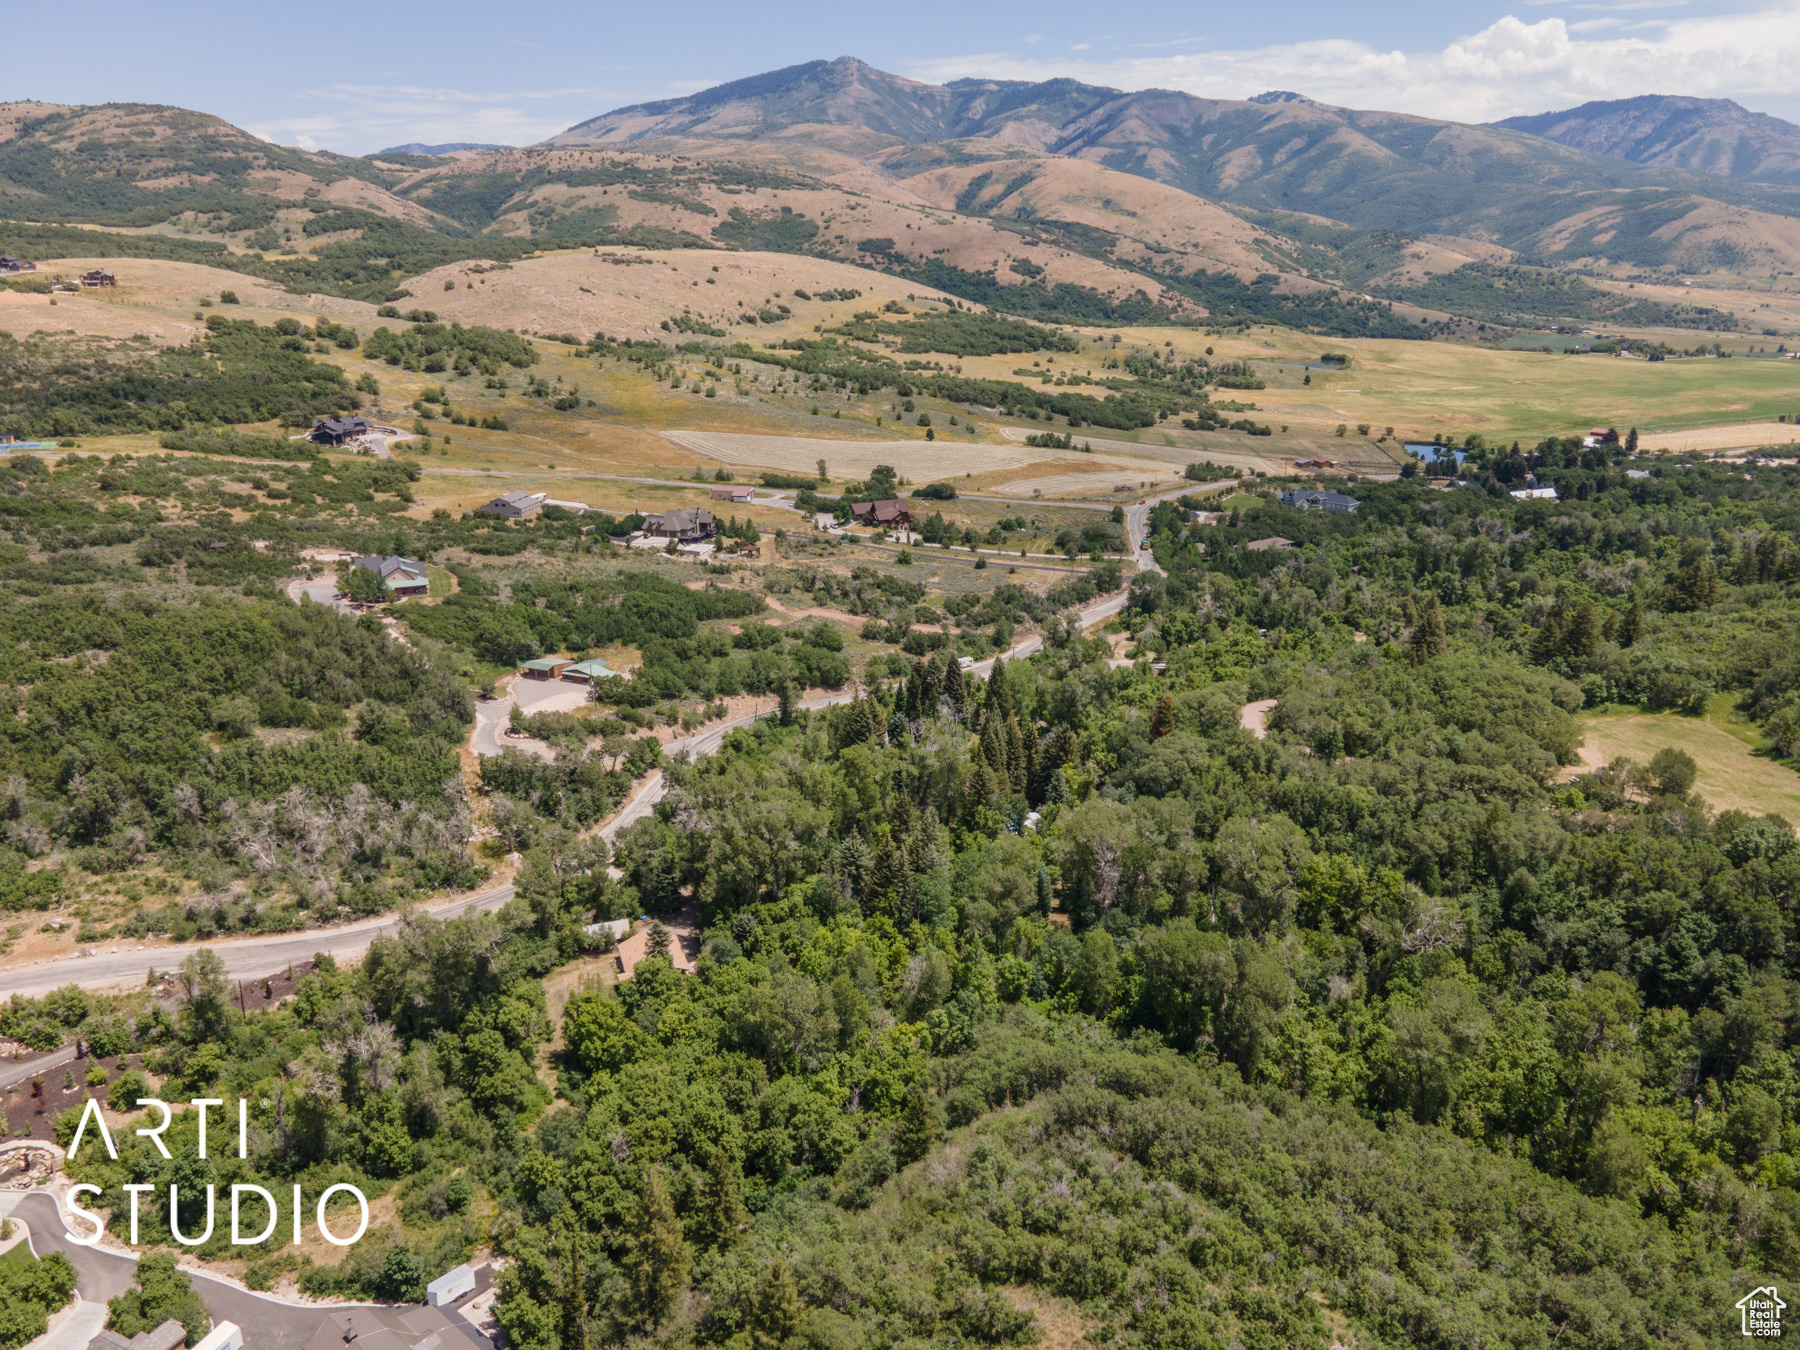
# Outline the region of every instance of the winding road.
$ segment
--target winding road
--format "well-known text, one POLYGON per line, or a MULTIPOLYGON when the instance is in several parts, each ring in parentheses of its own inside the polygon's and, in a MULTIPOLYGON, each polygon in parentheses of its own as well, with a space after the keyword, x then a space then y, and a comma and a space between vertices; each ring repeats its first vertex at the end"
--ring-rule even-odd
MULTIPOLYGON (((359 960, 377 936, 398 931, 403 915, 392 913, 337 926, 292 933, 187 944, 169 944, 132 950, 106 949, 0 971, 0 997, 15 994, 36 997, 71 984, 92 990, 143 986, 153 971, 173 969, 193 952, 207 947, 222 959, 228 979, 247 981, 273 975, 325 952, 341 963, 359 960)), ((472 912, 499 909, 514 897, 515 887, 509 883, 423 905, 417 912, 441 921, 472 912)), ((610 845, 621 831, 649 815, 668 790, 659 770, 646 777, 618 814, 598 832, 610 845)), ((665 756, 694 758, 718 753, 727 734, 769 714, 751 714, 664 745, 665 756)), ((511 702, 496 699, 484 723, 480 707, 473 746, 477 754, 498 755, 511 702)), ((1082 628, 1090 627, 1120 612, 1128 602, 1128 590, 1100 599, 1078 612, 1082 628)), ((1042 635, 1032 635, 1002 654, 1008 659, 1024 658, 1043 649, 1042 635)), ((854 690, 803 701, 800 706, 812 711, 853 700, 854 690)), ((970 673, 988 678, 998 656, 973 664, 970 673)), ((533 704, 540 707, 561 692, 553 682, 544 682, 553 692, 533 704)), ((37 1061, 23 1067, 27 1073, 44 1067, 37 1061)))

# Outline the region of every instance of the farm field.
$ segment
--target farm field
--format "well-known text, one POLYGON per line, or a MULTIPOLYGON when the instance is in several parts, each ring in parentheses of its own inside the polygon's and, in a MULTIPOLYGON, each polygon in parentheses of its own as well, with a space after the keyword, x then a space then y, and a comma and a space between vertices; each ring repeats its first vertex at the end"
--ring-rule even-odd
MULTIPOLYGON (((1178 356, 1199 354, 1210 345, 1219 359, 1248 361, 1268 387, 1236 396, 1255 403, 1254 420, 1275 424, 1275 435, 1257 448, 1271 457, 1306 448, 1331 458, 1359 439, 1356 426, 1366 422, 1376 437, 1392 425, 1399 440, 1428 439, 1435 433, 1529 443, 1548 435, 1578 434, 1594 426, 1638 427, 1641 433, 1678 432, 1691 428, 1775 422, 1776 416, 1800 414, 1800 362, 1769 359, 1674 359, 1656 363, 1616 357, 1501 350, 1435 341, 1324 339, 1283 329, 1260 328, 1225 338, 1185 329, 1133 329, 1134 341, 1152 349, 1171 342, 1178 356), (1326 352, 1349 355, 1348 369, 1320 368, 1319 357, 1326 352), (1334 435, 1338 423, 1347 427, 1345 438, 1334 435)), ((1732 434, 1733 446, 1787 442, 1789 435, 1771 430, 1732 434)), ((1739 352, 1774 341, 1704 334, 1739 352)), ((1217 434, 1196 439, 1241 448, 1245 438, 1217 434)))
MULTIPOLYGON (((746 359, 732 372, 696 352, 669 359, 659 379, 634 363, 596 361, 559 342, 543 341, 530 378, 582 402, 560 411, 520 387, 489 388, 483 378, 409 372, 344 352, 331 357, 353 379, 371 376, 380 388, 369 415, 410 427, 424 392, 441 385, 460 414, 504 419, 505 431, 426 421, 431 441, 397 446, 429 466, 514 482, 528 476, 551 495, 591 500, 552 476, 608 473, 682 479, 728 466, 742 479, 760 469, 807 472, 823 457, 833 478, 861 476, 884 462, 914 483, 971 474, 970 489, 1108 498, 1114 483, 1084 482, 1085 473, 1171 487, 1187 463, 1204 460, 1270 476, 1293 473, 1295 459, 1328 459, 1355 473, 1391 477, 1404 461, 1396 442, 1438 435, 1524 441, 1606 425, 1639 427, 1645 449, 1685 454, 1789 444, 1792 432, 1775 417, 1800 414, 1800 362, 1761 359, 1640 361, 1395 340, 1327 340, 1284 329, 1257 328, 1225 335, 1194 328, 1085 329, 1074 354, 926 355, 925 364, 986 379, 1061 378, 1065 386, 1104 397, 1118 357, 1135 350, 1247 363, 1266 388, 1217 391, 1216 402, 1271 428, 1270 436, 1187 431, 1173 425, 1078 438, 1093 446, 1094 461, 1074 466, 1068 453, 1022 445, 1043 423, 1018 422, 921 396, 916 409, 932 416, 934 442, 891 394, 817 389, 746 359), (1347 369, 1320 362, 1327 352, 1349 357, 1347 369)), ((649 331, 674 345, 654 316, 692 313, 724 323, 742 307, 787 305, 776 323, 734 324, 723 331, 754 346, 801 337, 891 300, 915 313, 936 309, 934 293, 867 270, 798 255, 684 252, 674 255, 558 253, 499 269, 459 263, 409 303, 433 307, 441 318, 542 332, 649 331), (852 300, 817 298, 848 277, 864 295, 852 300)), ((189 263, 121 258, 108 263, 121 277, 119 289, 56 298, 0 291, 0 329, 180 344, 201 331, 205 314, 349 322, 364 336, 382 323, 369 303, 287 293, 238 274, 189 263)), ((463 508, 485 499, 485 482, 434 483, 421 505, 463 508)), ((44 275, 74 274, 95 260, 68 259, 44 265, 44 275)))
POLYGON ((1659 749, 1674 748, 1694 757, 1698 770, 1694 788, 1714 811, 1738 810, 1754 814, 1778 814, 1792 822, 1800 822, 1800 774, 1755 751, 1755 728, 1733 720, 1728 695, 1715 698, 1705 718, 1670 713, 1605 713, 1584 715, 1579 720, 1587 738, 1580 749, 1584 765, 1595 769, 1623 755, 1644 766, 1659 749))

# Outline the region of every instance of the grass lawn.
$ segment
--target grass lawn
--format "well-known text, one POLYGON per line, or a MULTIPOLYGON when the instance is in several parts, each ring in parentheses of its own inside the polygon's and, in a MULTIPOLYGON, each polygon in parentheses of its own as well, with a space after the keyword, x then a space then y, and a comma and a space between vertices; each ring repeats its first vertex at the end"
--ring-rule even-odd
POLYGON ((0 1255, 0 1277, 26 1269, 37 1261, 27 1244, 21 1241, 0 1255))
POLYGON ((456 591, 457 585, 454 575, 441 567, 427 563, 425 569, 429 583, 428 598, 434 598, 448 596, 456 591))
POLYGON ((1800 824, 1800 775, 1765 754, 1756 728, 1737 719, 1731 695, 1718 695, 1712 701, 1704 718, 1668 713, 1615 712, 1586 715, 1579 719, 1586 734, 1582 757, 1591 764, 1606 763, 1622 755, 1644 765, 1661 748, 1672 747, 1692 755, 1698 767, 1695 789, 1715 811, 1736 809, 1756 814, 1778 814, 1800 824))

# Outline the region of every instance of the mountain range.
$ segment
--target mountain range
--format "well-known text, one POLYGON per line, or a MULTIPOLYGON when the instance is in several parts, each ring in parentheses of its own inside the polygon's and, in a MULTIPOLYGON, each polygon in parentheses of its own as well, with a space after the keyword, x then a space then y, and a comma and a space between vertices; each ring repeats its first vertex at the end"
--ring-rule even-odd
POLYGON ((441 156, 464 151, 494 151, 512 149, 516 147, 502 144, 458 142, 431 145, 414 142, 391 147, 375 153, 380 157, 398 155, 441 156))
POLYGON ((1757 182, 1800 185, 1800 127, 1770 115, 1748 111, 1732 100, 1647 95, 1629 99, 1591 102, 1566 111, 1510 118, 1492 125, 1545 138, 1570 147, 1643 165, 1757 182))
POLYGON ((1717 318, 1625 294, 1628 282, 1688 275, 1731 286, 1800 268, 1800 129, 1726 101, 1650 96, 1484 126, 1326 105, 1289 90, 1229 101, 1164 90, 1124 91, 1068 80, 918 82, 847 57, 796 65, 678 98, 612 110, 526 149, 409 144, 360 158, 273 146, 206 114, 151 105, 0 104, 0 213, 19 221, 74 222, 206 235, 263 252, 298 251, 283 279, 370 295, 392 289, 415 263, 584 241, 804 251, 891 271, 978 301, 1103 322, 1228 313, 1352 332, 1465 319, 1509 324, 1559 318, 1702 326, 1717 318))

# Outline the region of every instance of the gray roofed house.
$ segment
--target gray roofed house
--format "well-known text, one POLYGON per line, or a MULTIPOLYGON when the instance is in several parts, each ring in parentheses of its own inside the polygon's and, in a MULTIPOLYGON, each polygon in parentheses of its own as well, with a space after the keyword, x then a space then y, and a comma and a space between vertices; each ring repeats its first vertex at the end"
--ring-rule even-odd
POLYGON ((368 1310, 356 1307, 332 1313, 307 1343, 305 1350, 412 1350, 414 1338, 387 1327, 368 1310))
POLYGON ((675 539, 683 543, 703 541, 712 538, 717 532, 717 519, 711 512, 698 508, 679 508, 645 518, 645 532, 654 537, 675 539))
POLYGON ((429 581, 422 562, 395 555, 390 557, 360 556, 353 558, 352 567, 373 571, 381 580, 388 591, 399 598, 428 595, 429 581))
POLYGON ((482 512, 512 519, 528 518, 540 512, 547 499, 547 495, 543 493, 529 493, 521 491, 512 491, 502 494, 477 509, 482 512))
POLYGON ((353 417, 319 419, 309 434, 309 439, 319 444, 343 445, 354 439, 369 434, 373 429, 372 423, 358 415, 353 417))
POLYGON ((1296 509, 1335 512, 1355 512, 1360 506, 1360 500, 1341 493, 1329 490, 1294 489, 1279 494, 1277 499, 1280 504, 1296 509))
POLYGON ((115 1332, 103 1329, 88 1344, 88 1350, 175 1350, 185 1342, 186 1330, 182 1323, 174 1319, 167 1319, 154 1329, 127 1338, 115 1332))

